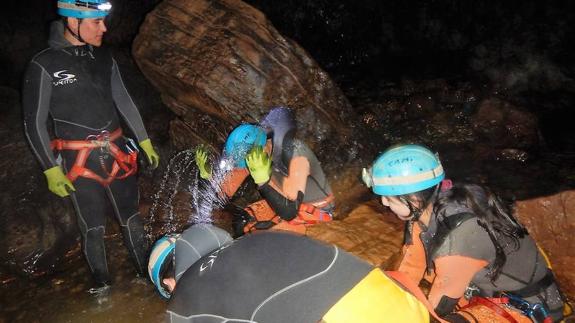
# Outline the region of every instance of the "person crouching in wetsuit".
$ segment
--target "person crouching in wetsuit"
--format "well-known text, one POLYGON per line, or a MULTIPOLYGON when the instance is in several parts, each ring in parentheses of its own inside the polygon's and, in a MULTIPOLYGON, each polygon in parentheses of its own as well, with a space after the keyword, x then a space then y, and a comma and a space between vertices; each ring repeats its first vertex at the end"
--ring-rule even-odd
POLYGON ((428 298, 438 314, 456 321, 463 320, 486 322, 514 321, 525 322, 540 322, 561 321, 563 313, 564 302, 545 257, 522 225, 518 223, 499 199, 486 188, 469 184, 454 184, 444 179, 445 174, 438 157, 425 147, 417 145, 398 145, 390 148, 380 155, 368 170, 364 169, 363 180, 390 210, 406 223, 403 257, 398 268, 418 284, 426 271, 435 274, 428 298), (460 308, 459 314, 450 314, 460 308))
POLYGON ((425 304, 425 296, 414 285, 410 287, 419 297, 413 295, 396 280, 411 282, 407 277, 403 277, 398 273, 385 273, 335 246, 327 245, 304 236, 285 231, 261 231, 232 240, 227 232, 208 224, 193 225, 180 235, 169 234, 158 240, 152 249, 148 268, 151 279, 162 296, 169 299, 167 313, 171 323, 198 322, 308 323, 313 322, 338 323, 360 322, 364 323, 387 322, 430 322, 429 313, 425 304))
POLYGON ((53 23, 48 48, 33 57, 25 74, 22 96, 26 136, 46 175, 49 190, 61 197, 70 197, 76 212, 78 225, 82 236, 82 249, 97 286, 105 288, 111 283, 104 246, 105 216, 110 204, 120 224, 125 243, 139 274, 145 273, 147 248, 142 221, 139 216, 139 198, 136 174, 138 147, 132 140, 125 137, 120 126, 120 115, 137 139, 139 145, 154 168, 158 166, 159 156, 155 151, 147 134, 138 110, 125 87, 116 62, 107 49, 101 47, 103 34, 107 31, 104 20, 112 6, 104 0, 58 0, 58 12, 62 19, 53 23), (53 123, 55 139, 51 141, 47 125, 50 118, 53 123))
MULTIPOLYGON (((259 125, 243 124, 233 130, 227 139, 223 155, 235 165, 222 182, 222 192, 228 197, 233 196, 244 181, 250 175, 258 186, 258 190, 264 199, 247 206, 234 223, 236 235, 271 228, 304 233, 306 226, 315 224, 322 221, 330 221, 335 206, 332 191, 318 159, 305 143, 295 137, 296 125, 292 110, 282 107, 272 108, 259 125)), ((211 170, 207 162, 207 153, 200 148, 196 154, 196 161, 202 177, 208 180, 211 176, 211 170)))

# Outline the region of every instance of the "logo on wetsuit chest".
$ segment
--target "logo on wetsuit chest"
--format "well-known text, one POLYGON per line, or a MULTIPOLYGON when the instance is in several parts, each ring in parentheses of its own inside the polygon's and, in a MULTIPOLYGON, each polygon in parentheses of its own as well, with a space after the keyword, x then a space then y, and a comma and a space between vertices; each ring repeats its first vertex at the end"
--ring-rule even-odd
POLYGON ((204 259, 204 260, 201 264, 199 270, 200 274, 206 270, 211 269, 217 259, 220 252, 228 247, 234 243, 232 242, 221 247, 213 252, 204 259))
POLYGON ((75 74, 68 73, 68 70, 62 70, 57 72, 53 73, 53 75, 57 80, 53 81, 53 85, 55 86, 59 86, 64 85, 75 83, 78 79, 77 79, 75 74))

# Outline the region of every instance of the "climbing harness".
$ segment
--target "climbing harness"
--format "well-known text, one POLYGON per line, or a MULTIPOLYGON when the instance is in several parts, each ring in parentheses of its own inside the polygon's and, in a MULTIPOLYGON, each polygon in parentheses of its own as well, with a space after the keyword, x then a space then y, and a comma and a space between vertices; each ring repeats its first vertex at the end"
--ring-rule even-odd
POLYGON ((552 323, 553 321, 545 305, 541 303, 535 303, 533 304, 528 302, 521 297, 517 295, 509 293, 503 293, 501 298, 507 298, 509 305, 521 311, 525 315, 532 319, 535 323, 552 323))
POLYGON ((302 203, 299 208, 296 217, 290 221, 283 220, 273 210, 265 200, 260 201, 252 204, 246 208, 248 218, 244 220, 246 224, 244 227, 244 233, 253 232, 259 230, 266 230, 272 228, 273 226, 280 225, 278 228, 303 233, 306 226, 317 224, 321 222, 331 221, 333 217, 329 210, 335 198, 332 193, 320 201, 313 203, 302 203))
POLYGON ((331 205, 334 200, 334 196, 331 194, 324 199, 316 203, 301 203, 297 213, 296 217, 288 222, 293 225, 311 225, 316 224, 320 222, 331 221, 332 219, 332 213, 325 210, 331 205))
POLYGON ((70 140, 56 139, 51 142, 51 149, 56 151, 69 150, 73 150, 77 151, 76 159, 72 167, 65 176, 73 183, 78 177, 83 177, 95 180, 104 186, 109 186, 114 179, 123 179, 137 172, 137 160, 138 150, 136 144, 130 139, 127 140, 126 149, 128 153, 123 152, 114 142, 122 136, 122 130, 119 128, 113 132, 103 131, 100 134, 87 136, 86 140, 70 140), (97 174, 93 171, 85 167, 88 157, 95 150, 100 151, 99 160, 102 170, 106 176, 105 178, 97 174), (106 167, 105 160, 111 156, 115 159, 110 170, 106 167), (121 175, 118 175, 120 171, 125 172, 121 175))
POLYGON ((477 305, 482 305, 503 318, 512 323, 517 323, 517 320, 510 314, 506 311, 505 307, 516 309, 535 323, 552 323, 553 321, 549 313, 544 304, 540 303, 530 303, 519 296, 511 293, 502 293, 500 297, 489 298, 480 296, 476 296, 472 297, 467 305, 463 306, 460 310, 465 310, 477 305))

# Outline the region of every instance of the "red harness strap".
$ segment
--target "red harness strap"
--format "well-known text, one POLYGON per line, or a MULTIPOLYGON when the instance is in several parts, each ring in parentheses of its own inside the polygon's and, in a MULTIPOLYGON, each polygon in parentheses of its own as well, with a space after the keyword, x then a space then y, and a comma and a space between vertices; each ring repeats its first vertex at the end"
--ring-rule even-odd
POLYGON ((321 209, 327 206, 334 201, 334 196, 331 194, 327 196, 327 197, 320 201, 312 203, 301 203, 296 218, 288 222, 295 225, 300 224, 304 224, 311 225, 316 224, 320 222, 331 221, 332 219, 331 214, 321 209))
POLYGON ((107 133, 88 137, 91 139, 83 140, 70 140, 56 139, 51 142, 51 149, 56 150, 74 150, 78 151, 74 164, 67 174, 68 179, 73 182, 79 177, 83 177, 95 180, 104 186, 108 186, 115 179, 123 179, 137 172, 137 152, 134 151, 128 154, 121 151, 117 145, 112 142, 122 137, 122 130, 119 128, 108 135, 107 133), (111 171, 104 169, 108 176, 104 178, 97 174, 93 171, 85 167, 86 162, 93 149, 106 149, 114 159, 111 171), (124 174, 118 176, 119 170, 123 170, 124 174))
POLYGON ((488 298, 477 296, 475 296, 470 299, 469 304, 468 304, 461 308, 464 309, 472 306, 478 304, 482 305, 488 308, 498 315, 506 319, 511 323, 517 323, 517 320, 501 307, 500 308, 499 304, 505 304, 509 303, 509 299, 505 297, 497 298, 488 298))

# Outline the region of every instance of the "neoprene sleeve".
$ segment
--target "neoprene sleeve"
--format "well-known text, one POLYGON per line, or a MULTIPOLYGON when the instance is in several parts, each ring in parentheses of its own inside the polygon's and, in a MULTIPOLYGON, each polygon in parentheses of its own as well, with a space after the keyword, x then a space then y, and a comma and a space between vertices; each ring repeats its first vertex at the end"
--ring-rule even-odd
POLYGON ((298 198, 294 201, 288 199, 275 190, 267 183, 259 187, 259 190, 261 194, 270 205, 277 214, 284 220, 288 221, 294 219, 298 213, 299 207, 304 196, 302 192, 298 192, 298 198))
POLYGON ((124 120, 136 137, 138 143, 148 138, 148 136, 138 109, 133 101, 126 88, 123 81, 115 59, 112 58, 113 66, 112 64, 111 85, 112 96, 117 109, 122 116, 124 120))
POLYGON ((27 69, 24 78, 22 102, 24 118, 25 133, 32 149, 44 170, 57 166, 56 161, 50 147, 50 139, 47 128, 47 123, 49 112, 49 107, 52 88, 52 84, 51 77, 43 67, 32 59, 27 69))

